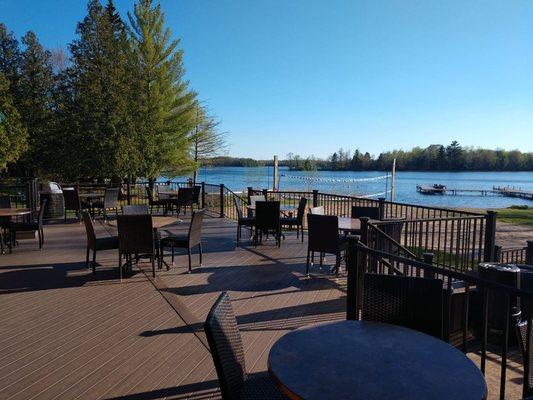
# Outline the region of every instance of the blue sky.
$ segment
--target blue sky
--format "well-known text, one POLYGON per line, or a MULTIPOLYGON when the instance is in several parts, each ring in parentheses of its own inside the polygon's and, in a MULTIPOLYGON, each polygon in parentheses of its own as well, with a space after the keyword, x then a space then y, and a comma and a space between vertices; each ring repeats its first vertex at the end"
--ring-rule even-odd
MULTIPOLYGON (((284 157, 288 152, 325 157, 340 147, 368 151, 375 155, 384 150, 458 141, 465 146, 533 150, 533 2, 529 0, 498 1, 488 0, 412 0, 390 1, 324 0, 162 0, 161 4, 167 16, 167 24, 181 41, 188 80, 222 121, 222 129, 228 131, 231 155, 270 158, 274 153, 284 157)), ((75 25, 85 14, 86 1, 64 0, 0 0, 0 20, 19 36, 29 29, 33 30, 47 47, 65 46, 75 35, 75 25)), ((123 15, 133 7, 132 0, 115 0, 123 15)))

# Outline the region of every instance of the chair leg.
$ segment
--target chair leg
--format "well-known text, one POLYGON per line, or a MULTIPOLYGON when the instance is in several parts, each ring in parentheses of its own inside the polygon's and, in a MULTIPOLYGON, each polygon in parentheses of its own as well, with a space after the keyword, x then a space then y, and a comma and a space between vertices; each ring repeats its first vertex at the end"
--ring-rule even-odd
POLYGON ((324 258, 324 253, 321 252, 319 256, 320 262, 319 269, 322 269, 324 258))
POLYGON ((120 278, 120 282, 122 282, 122 255, 119 251, 119 270, 120 278))
POLYGON ((310 252, 308 249, 307 253, 307 257, 306 270, 306 275, 309 276, 310 259, 310 252))
POLYGON ((152 277, 155 279, 156 276, 155 263, 154 255, 152 254, 150 258, 151 258, 152 268, 152 277))
POLYGON ((192 269, 191 262, 191 249, 189 246, 188 251, 188 255, 189 271, 187 272, 191 273, 192 269))
POLYGON ((43 242, 42 237, 41 231, 39 228, 38 233, 39 250, 40 249, 42 249, 43 242))
POLYGON ((89 261, 90 249, 87 245, 86 254, 86 267, 88 270, 89 266, 89 261))
POLYGON ((338 277, 340 269, 340 253, 337 253, 336 258, 336 263, 335 268, 336 276, 338 277))
POLYGON ((93 255, 92 264, 93 274, 95 274, 96 270, 96 249, 93 250, 93 255))
POLYGON ((199 256, 200 266, 202 266, 202 257, 203 259, 202 245, 200 242, 198 245, 199 252, 199 256))
POLYGON ((301 241, 303 244, 304 240, 304 229, 302 224, 301 229, 301 241))
POLYGON ((174 265, 174 253, 175 255, 174 249, 174 245, 172 245, 171 248, 172 257, 171 260, 173 267, 174 265))
POLYGON ((238 225, 237 234, 236 242, 238 246, 239 243, 240 237, 240 235, 241 225, 238 225))

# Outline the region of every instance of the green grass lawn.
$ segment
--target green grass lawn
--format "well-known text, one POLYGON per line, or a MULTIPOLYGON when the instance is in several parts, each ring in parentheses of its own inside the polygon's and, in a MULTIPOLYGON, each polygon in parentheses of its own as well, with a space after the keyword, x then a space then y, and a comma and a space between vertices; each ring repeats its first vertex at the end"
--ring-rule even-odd
POLYGON ((497 209, 498 214, 497 215, 498 221, 522 225, 533 226, 533 207, 526 208, 513 208, 497 209))

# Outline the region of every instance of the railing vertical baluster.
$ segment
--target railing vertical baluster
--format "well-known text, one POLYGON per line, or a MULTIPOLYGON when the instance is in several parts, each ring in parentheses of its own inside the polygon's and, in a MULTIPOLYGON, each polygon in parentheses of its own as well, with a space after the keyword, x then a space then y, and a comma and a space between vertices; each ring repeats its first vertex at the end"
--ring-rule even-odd
POLYGON ((482 310, 482 322, 481 327, 482 331, 481 336, 481 364, 480 368, 483 375, 485 375, 486 354, 487 346, 488 319, 489 297, 489 289, 485 287, 482 288, 483 293, 482 310))
POLYGON ((505 293, 505 321, 504 334, 502 348, 501 365, 500 388, 500 399, 503 400, 505 399, 506 375, 507 361, 508 343, 509 335, 510 313, 510 295, 505 293))
POLYGON ((201 182, 201 200, 202 208, 204 208, 206 207, 205 200, 205 182, 201 182))
POLYGON ((219 217, 222 218, 224 217, 224 184, 220 184, 220 213, 219 217))
POLYGON ((464 302, 462 322, 462 330, 463 328, 462 337, 462 350, 466 355, 467 349, 467 342, 468 328, 469 308, 470 286, 469 282, 465 282, 464 302))

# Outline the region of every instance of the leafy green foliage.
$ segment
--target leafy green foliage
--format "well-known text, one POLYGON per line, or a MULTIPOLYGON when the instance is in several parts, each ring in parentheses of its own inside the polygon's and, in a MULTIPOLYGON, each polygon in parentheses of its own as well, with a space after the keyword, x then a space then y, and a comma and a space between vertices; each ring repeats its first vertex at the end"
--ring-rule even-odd
POLYGON ((9 87, 9 83, 3 73, 0 73, 0 110, 5 115, 5 119, 0 124, 0 170, 6 169, 7 164, 16 161, 27 147, 27 132, 21 121, 20 115, 13 103, 13 99, 9 87))

